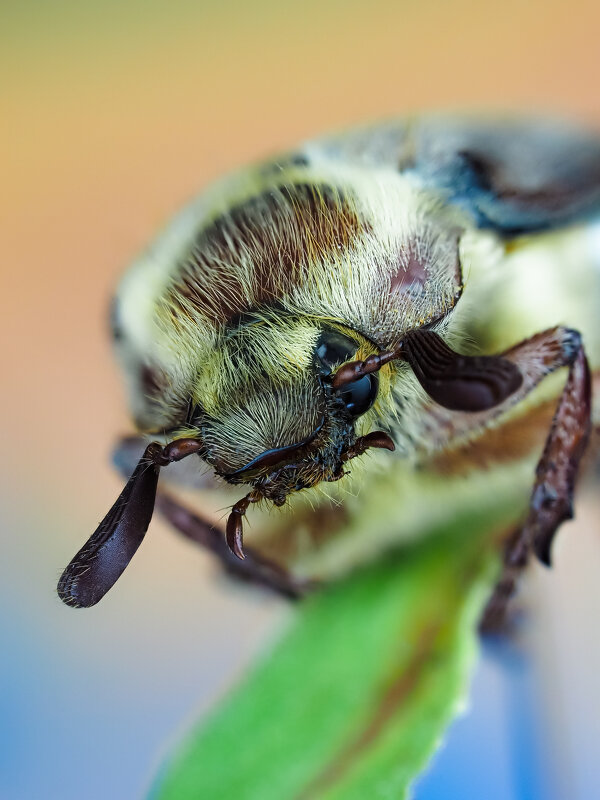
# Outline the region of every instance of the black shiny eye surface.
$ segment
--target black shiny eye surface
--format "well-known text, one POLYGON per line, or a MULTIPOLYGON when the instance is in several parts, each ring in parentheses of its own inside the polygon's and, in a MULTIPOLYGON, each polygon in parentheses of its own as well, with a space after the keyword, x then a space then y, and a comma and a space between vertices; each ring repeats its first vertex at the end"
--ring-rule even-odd
POLYGON ((356 417, 360 416, 370 409, 376 399, 378 388, 378 381, 376 375, 370 374, 363 377, 353 382, 346 384, 339 389, 338 396, 344 403, 348 412, 352 417, 356 417))
POLYGON ((319 338, 315 350, 316 359, 319 370, 322 374, 330 374, 335 366, 342 364, 355 354, 358 346, 352 339, 336 331, 324 331, 319 338))

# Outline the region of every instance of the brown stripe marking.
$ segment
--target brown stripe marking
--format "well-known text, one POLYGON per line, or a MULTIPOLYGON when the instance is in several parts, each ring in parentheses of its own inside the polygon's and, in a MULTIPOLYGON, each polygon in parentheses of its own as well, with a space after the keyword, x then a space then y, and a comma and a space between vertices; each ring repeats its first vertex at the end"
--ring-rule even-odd
MULTIPOLYGON (((447 607, 439 609, 441 616, 429 624, 421 634, 408 663, 400 674, 383 693, 375 710, 367 724, 309 784, 296 798, 296 800, 313 800, 321 795, 324 790, 343 778, 355 765, 357 756, 375 743, 377 739, 400 710, 417 685, 421 672, 431 658, 438 638, 442 633, 448 618, 447 607)), ((457 586, 469 586, 481 562, 480 557, 485 550, 489 550, 489 543, 498 541, 497 530, 492 537, 482 544, 482 549, 477 548, 477 552, 457 577, 457 586)))
POLYGON ((445 620, 441 619, 435 623, 430 624, 422 634, 409 662, 405 669, 383 694, 374 713, 364 729, 338 753, 338 754, 304 790, 297 796, 297 800, 310 800, 319 796, 324 790, 338 782, 354 766, 357 756, 374 743, 400 709, 417 685, 422 670, 430 658, 435 642, 443 627, 445 620))
POLYGON ((256 307, 275 304, 301 282, 313 263, 326 260, 348 248, 365 227, 351 201, 341 190, 326 184, 317 185, 302 183, 293 185, 285 185, 251 198, 215 220, 201 232, 189 256, 174 281, 169 300, 175 316, 195 310, 220 322, 226 322, 244 312, 256 307), (249 261, 252 269, 250 284, 246 287, 242 281, 249 261))

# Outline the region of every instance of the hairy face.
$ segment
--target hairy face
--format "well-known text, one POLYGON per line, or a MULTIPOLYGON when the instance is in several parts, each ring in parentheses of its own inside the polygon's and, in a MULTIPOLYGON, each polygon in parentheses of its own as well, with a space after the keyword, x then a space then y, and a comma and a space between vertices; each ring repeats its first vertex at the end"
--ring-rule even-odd
POLYGON ((206 447, 206 459, 217 472, 232 482, 256 482, 286 464, 285 483, 291 481, 290 490, 339 476, 344 453, 355 442, 355 422, 370 409, 376 398, 379 378, 367 376, 336 391, 330 384, 334 370, 346 361, 355 359, 358 353, 368 353, 368 343, 358 334, 301 318, 275 315, 246 318, 214 351, 212 359, 199 374, 193 399, 195 405, 192 423, 199 428, 206 447))

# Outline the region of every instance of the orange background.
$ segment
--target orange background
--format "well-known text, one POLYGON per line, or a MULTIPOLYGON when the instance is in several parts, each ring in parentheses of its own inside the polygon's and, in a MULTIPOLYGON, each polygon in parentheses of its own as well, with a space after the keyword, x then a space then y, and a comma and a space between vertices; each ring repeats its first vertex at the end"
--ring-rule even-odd
MULTIPOLYGON (((68 2, 1 4, 0 49, 2 124, 0 128, 1 339, 3 344, 1 493, 4 651, 13 653, 15 686, 6 739, 18 759, 40 741, 36 758, 41 774, 49 775, 45 797, 58 796, 59 765, 46 743, 63 736, 93 782, 110 768, 112 754, 102 741, 74 742, 69 710, 93 701, 98 728, 110 732, 107 708, 113 708, 124 742, 136 741, 122 755, 134 766, 97 796, 132 797, 150 776, 163 745, 183 719, 215 699, 285 610, 279 602, 217 580, 209 560, 169 533, 157 519, 131 569, 100 606, 85 613, 64 609, 54 595, 55 579, 115 498, 121 486, 108 461, 113 440, 129 429, 119 377, 110 353, 105 316, 115 278, 170 214, 214 176, 319 132, 374 118, 429 108, 496 108, 562 111, 600 128, 598 94, 600 5, 591 0, 486 3, 469 0, 405 2, 271 2, 68 2)), ((525 643, 539 661, 551 662, 540 677, 545 719, 551 732, 562 728, 566 739, 557 742, 571 799, 590 765, 587 726, 600 719, 600 652, 587 638, 600 616, 597 579, 600 562, 599 538, 582 525, 564 530, 553 575, 535 569, 528 588, 537 607, 537 625, 525 643)), ((28 796, 15 771, 14 796, 28 796)), ((596 520, 593 499, 581 515, 596 520)))

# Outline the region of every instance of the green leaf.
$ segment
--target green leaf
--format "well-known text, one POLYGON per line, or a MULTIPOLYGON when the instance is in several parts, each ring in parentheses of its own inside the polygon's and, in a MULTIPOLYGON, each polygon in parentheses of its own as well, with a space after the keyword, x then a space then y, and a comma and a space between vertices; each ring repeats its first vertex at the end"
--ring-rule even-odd
POLYGON ((307 800, 313 798, 370 800, 402 798, 439 743, 445 728, 464 702, 475 653, 477 624, 499 570, 498 534, 522 506, 507 506, 505 493, 496 500, 491 492, 428 538, 349 576, 302 603, 288 630, 274 648, 213 713, 208 720, 191 731, 162 772, 152 795, 161 800, 230 800, 307 800))

